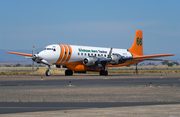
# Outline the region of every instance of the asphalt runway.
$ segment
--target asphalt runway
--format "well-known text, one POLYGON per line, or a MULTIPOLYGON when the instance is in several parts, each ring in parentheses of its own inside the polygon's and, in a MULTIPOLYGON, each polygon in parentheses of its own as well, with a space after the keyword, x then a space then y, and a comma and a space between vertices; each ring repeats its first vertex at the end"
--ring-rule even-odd
MULTIPOLYGON (((156 87, 161 86, 180 87, 180 78, 130 78, 126 79, 62 79, 56 80, 58 79, 52 80, 31 80, 11 81, 0 81, 0 90, 6 91, 7 90, 19 90, 38 89, 49 89, 70 88, 79 88, 110 87, 128 87, 145 86, 149 86, 151 81, 152 86, 156 87), (69 86, 69 81, 71 81, 71 86, 69 86)), ((14 113, 31 112, 43 111, 64 110, 78 109, 97 108, 118 107, 136 106, 153 105, 159 105, 176 104, 180 104, 180 102, 98 102, 91 102, 93 103, 85 102, 0 102, 0 114, 14 113)))
MULTIPOLYGON (((25 88, 31 89, 38 88, 72 88, 70 87, 69 86, 69 81, 71 81, 71 84, 73 88, 82 88, 87 87, 85 88, 98 87, 123 87, 142 86, 149 86, 151 82, 152 87, 153 86, 175 86, 179 87, 180 85, 180 78, 130 78, 126 79, 71 79, 61 80, 63 79, 55 80, 36 80, 12 81, 0 81, 0 90, 5 90, 9 88, 12 90, 11 86, 27 86, 22 88, 24 89, 25 88)), ((21 87, 20 89, 22 89, 21 87)))
POLYGON ((159 105, 163 105, 176 104, 180 104, 180 102, 113 102, 99 102, 101 103, 95 102, 90 102, 92 103, 84 102, 77 102, 79 103, 73 102, 23 102, 19 103, 15 102, 0 102, 0 114, 15 113, 29 112, 46 111, 63 110, 79 109, 96 108, 101 108, 116 107, 120 107, 137 106, 142 106, 159 105))

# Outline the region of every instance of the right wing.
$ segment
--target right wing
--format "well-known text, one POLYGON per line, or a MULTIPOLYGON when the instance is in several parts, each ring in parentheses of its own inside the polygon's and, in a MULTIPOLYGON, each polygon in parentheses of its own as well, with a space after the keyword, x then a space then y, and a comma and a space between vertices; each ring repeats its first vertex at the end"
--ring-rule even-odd
POLYGON ((30 54, 22 53, 14 52, 6 51, 6 53, 14 54, 19 55, 27 56, 32 57, 33 55, 34 54, 30 54))

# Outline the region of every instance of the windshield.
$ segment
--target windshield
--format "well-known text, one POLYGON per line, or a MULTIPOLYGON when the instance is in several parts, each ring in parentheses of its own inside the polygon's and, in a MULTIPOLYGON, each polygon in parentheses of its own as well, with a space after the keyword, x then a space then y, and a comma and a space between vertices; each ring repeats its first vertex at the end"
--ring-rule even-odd
POLYGON ((45 50, 54 50, 51 48, 45 48, 45 50))

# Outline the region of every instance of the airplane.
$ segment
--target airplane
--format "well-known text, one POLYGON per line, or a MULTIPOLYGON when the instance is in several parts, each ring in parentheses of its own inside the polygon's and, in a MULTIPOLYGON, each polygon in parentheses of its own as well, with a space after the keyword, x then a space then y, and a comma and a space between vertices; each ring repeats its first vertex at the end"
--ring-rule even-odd
POLYGON ((66 76, 73 75, 73 71, 76 73, 86 73, 86 71, 95 71, 100 73, 100 75, 108 75, 108 68, 111 67, 115 67, 126 66, 134 64, 136 64, 136 71, 137 69, 137 65, 138 63, 146 60, 169 61, 168 59, 154 59, 156 58, 170 56, 174 56, 174 54, 168 54, 148 55, 143 55, 143 35, 142 30, 137 30, 135 36, 134 42, 131 48, 129 49, 108 48, 101 47, 81 46, 76 45, 56 44, 46 46, 44 50, 35 54, 31 54, 14 52, 6 51, 6 53, 8 53, 26 56, 30 58, 34 61, 38 63, 42 63, 48 66, 48 68, 46 72, 46 76, 50 76, 50 66, 55 65, 56 65, 57 69, 63 67, 68 69, 64 71, 66 76))

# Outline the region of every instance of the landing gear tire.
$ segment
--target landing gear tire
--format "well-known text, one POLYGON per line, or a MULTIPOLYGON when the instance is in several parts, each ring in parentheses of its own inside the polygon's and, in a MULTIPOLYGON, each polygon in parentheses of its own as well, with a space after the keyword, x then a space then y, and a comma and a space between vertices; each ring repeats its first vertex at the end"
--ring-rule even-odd
POLYGON ((108 75, 108 71, 106 70, 107 71, 101 70, 100 73, 101 77, 103 75, 107 76, 108 75))
POLYGON ((51 73, 49 69, 46 71, 46 76, 50 76, 51 73))
POLYGON ((73 71, 71 70, 66 70, 65 72, 65 76, 72 76, 73 75, 73 71))

